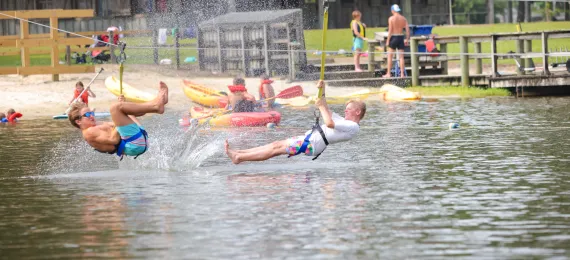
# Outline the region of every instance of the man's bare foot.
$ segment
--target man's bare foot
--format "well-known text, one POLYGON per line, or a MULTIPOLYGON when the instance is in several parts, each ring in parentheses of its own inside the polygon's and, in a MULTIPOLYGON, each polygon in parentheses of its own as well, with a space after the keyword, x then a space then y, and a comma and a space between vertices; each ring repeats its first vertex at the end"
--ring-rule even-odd
POLYGON ((160 91, 164 91, 163 92, 158 92, 161 93, 164 95, 164 104, 166 105, 168 102, 168 89, 167 85, 163 82, 161 80, 160 85, 160 91))
POLYGON ((229 148, 229 143, 227 139, 225 142, 225 149, 226 153, 230 159, 231 159, 234 164, 239 164, 240 162, 238 156, 238 154, 229 148))
POLYGON ((357 69, 356 67, 355 72, 362 72, 362 69, 358 68, 357 69))
POLYGON ((391 77, 390 73, 387 74, 382 77, 383 78, 391 78, 391 77))

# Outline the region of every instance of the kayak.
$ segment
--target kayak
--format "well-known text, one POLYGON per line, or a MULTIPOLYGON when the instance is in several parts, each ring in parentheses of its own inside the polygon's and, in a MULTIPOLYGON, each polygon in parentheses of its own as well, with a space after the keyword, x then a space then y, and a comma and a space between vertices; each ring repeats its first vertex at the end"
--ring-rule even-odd
MULTIPOLYGON (((126 101, 140 103, 148 102, 156 98, 156 96, 146 92, 142 91, 131 86, 123 82, 122 86, 123 90, 122 92, 125 97, 126 101)), ((105 81, 105 84, 108 90, 116 96, 120 96, 120 83, 118 79, 113 76, 109 76, 105 81)))
POLYGON ((199 85, 187 80, 183 80, 184 85, 183 86, 183 90, 186 96, 191 100, 196 103, 206 107, 215 108, 222 108, 226 106, 228 98, 220 92, 216 90, 199 85))
MULTIPOLYGON (((112 115, 108 112, 95 112, 95 118, 104 118, 109 117, 112 115)), ((68 119, 68 115, 66 114, 61 114, 63 115, 59 115, 53 116, 53 119, 68 119)))
MULTIPOLYGON (((211 114, 212 113, 217 116, 199 119, 199 124, 207 123, 212 126, 235 127, 242 127, 265 126, 269 123, 279 124, 281 119, 281 115, 278 111, 258 112, 228 113, 224 114, 225 109, 208 109, 200 107, 192 107, 190 110, 190 114, 191 118, 200 118, 211 114)), ((180 124, 184 126, 190 125, 190 119, 181 119, 180 124)))
POLYGON ((421 95, 417 92, 413 92, 408 90, 406 90, 400 87, 389 84, 384 84, 380 89, 380 94, 383 98, 384 100, 393 101, 402 101, 419 100, 421 99, 421 95))

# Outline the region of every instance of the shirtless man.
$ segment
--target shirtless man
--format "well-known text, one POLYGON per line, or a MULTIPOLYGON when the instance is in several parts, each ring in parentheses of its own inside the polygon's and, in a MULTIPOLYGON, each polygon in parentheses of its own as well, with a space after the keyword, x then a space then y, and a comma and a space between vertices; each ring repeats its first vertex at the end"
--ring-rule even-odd
POLYGON ((255 108, 255 97, 247 92, 247 90, 245 87, 245 80, 242 78, 234 78, 232 86, 228 86, 228 88, 231 92, 228 97, 229 101, 226 107, 227 110, 233 110, 233 112, 252 112, 255 108))
POLYGON ((148 137, 145 130, 135 118, 150 113, 163 114, 168 100, 168 87, 161 81, 158 95, 154 100, 140 104, 136 103, 124 102, 124 96, 119 97, 119 102, 112 105, 110 109, 111 117, 113 122, 108 122, 97 125, 94 117, 94 113, 85 103, 74 103, 68 115, 68 117, 72 125, 82 130, 82 134, 86 142, 96 150, 103 153, 116 154, 121 158, 125 155, 132 156, 137 156, 146 152, 148 144, 148 137))
MULTIPOLYGON (((352 100, 348 101, 345 109, 345 117, 343 118, 337 114, 331 112, 326 102, 326 98, 321 98, 317 100, 316 105, 318 107, 323 118, 324 124, 306 132, 304 136, 297 136, 284 140, 274 142, 264 146, 243 150, 236 150, 230 149, 228 141, 225 142, 225 152, 235 165, 247 161, 263 161, 276 156, 287 154, 291 156, 302 154, 309 156, 316 156, 313 160, 324 151, 328 144, 338 143, 348 141, 355 137, 359 131, 359 123, 362 119, 366 111, 366 106, 364 102, 356 100, 352 100)), ((320 80, 316 87, 324 88, 324 82, 320 80)))
POLYGON ((399 13, 401 10, 398 5, 394 4, 391 8, 392 15, 389 19, 387 42, 388 47, 387 74, 383 77, 389 78, 391 77, 392 61, 393 57, 393 53, 395 49, 399 50, 398 55, 401 77, 405 76, 404 48, 408 45, 410 34, 409 26, 406 18, 399 13), (406 37, 404 38, 403 30, 406 29, 406 37))

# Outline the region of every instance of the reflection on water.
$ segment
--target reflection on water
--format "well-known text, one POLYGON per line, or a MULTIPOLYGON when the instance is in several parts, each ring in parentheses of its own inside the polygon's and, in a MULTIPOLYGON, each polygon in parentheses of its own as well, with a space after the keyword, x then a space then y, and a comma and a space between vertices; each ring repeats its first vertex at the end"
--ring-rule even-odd
POLYGON ((99 257, 122 258, 222 258, 226 259, 339 258, 475 258, 544 258, 569 255, 570 235, 570 184, 567 179, 570 172, 569 116, 570 98, 543 98, 527 99, 501 98, 497 99, 443 100, 431 102, 389 103, 371 104, 358 138, 352 142, 332 146, 315 162, 308 157, 278 158, 263 162, 233 166, 223 153, 223 140, 228 137, 235 147, 246 148, 303 133, 312 123, 310 110, 284 110, 282 127, 277 129, 201 129, 188 131, 176 125, 176 115, 144 118, 151 137, 150 151, 135 160, 128 158, 119 163, 117 158, 95 152, 81 141, 80 133, 69 126, 67 121, 25 121, 18 125, 0 125, 0 188, 2 195, 0 202, 0 250, 5 258, 90 258, 99 257), (452 131, 446 127, 451 122, 461 123, 461 129, 452 131))

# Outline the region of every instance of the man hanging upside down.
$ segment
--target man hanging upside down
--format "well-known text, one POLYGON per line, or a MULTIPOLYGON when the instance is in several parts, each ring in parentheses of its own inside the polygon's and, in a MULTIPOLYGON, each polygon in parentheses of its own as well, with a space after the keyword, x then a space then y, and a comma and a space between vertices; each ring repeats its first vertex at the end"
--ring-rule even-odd
MULTIPOLYGON (((327 145, 351 140, 359 131, 359 123, 365 115, 366 110, 366 106, 364 102, 357 100, 352 100, 348 101, 345 109, 345 117, 343 118, 337 114, 331 112, 326 102, 326 98, 322 97, 316 101, 316 105, 320 111, 325 124, 319 126, 318 120, 313 129, 305 133, 305 136, 298 136, 290 138, 286 140, 277 141, 264 146, 243 150, 236 150, 230 149, 228 141, 226 139, 225 146, 226 153, 235 165, 247 161, 262 161, 277 156, 287 154, 291 156, 297 155, 303 153, 308 156, 315 156, 314 160, 324 151, 327 145)), ((320 88, 324 88, 324 82, 320 80, 316 87, 320 88)))
POLYGON ((123 155, 136 156, 143 154, 147 149, 148 143, 147 134, 136 118, 149 113, 163 114, 168 100, 168 88, 165 83, 160 82, 160 87, 158 95, 154 100, 148 102, 137 104, 138 103, 125 102, 123 96, 119 97, 119 102, 112 105, 110 109, 112 121, 97 125, 95 120, 93 111, 83 103, 75 103, 68 114, 68 117, 72 125, 82 130, 85 141, 97 151, 104 153, 115 154, 122 158, 123 155))

